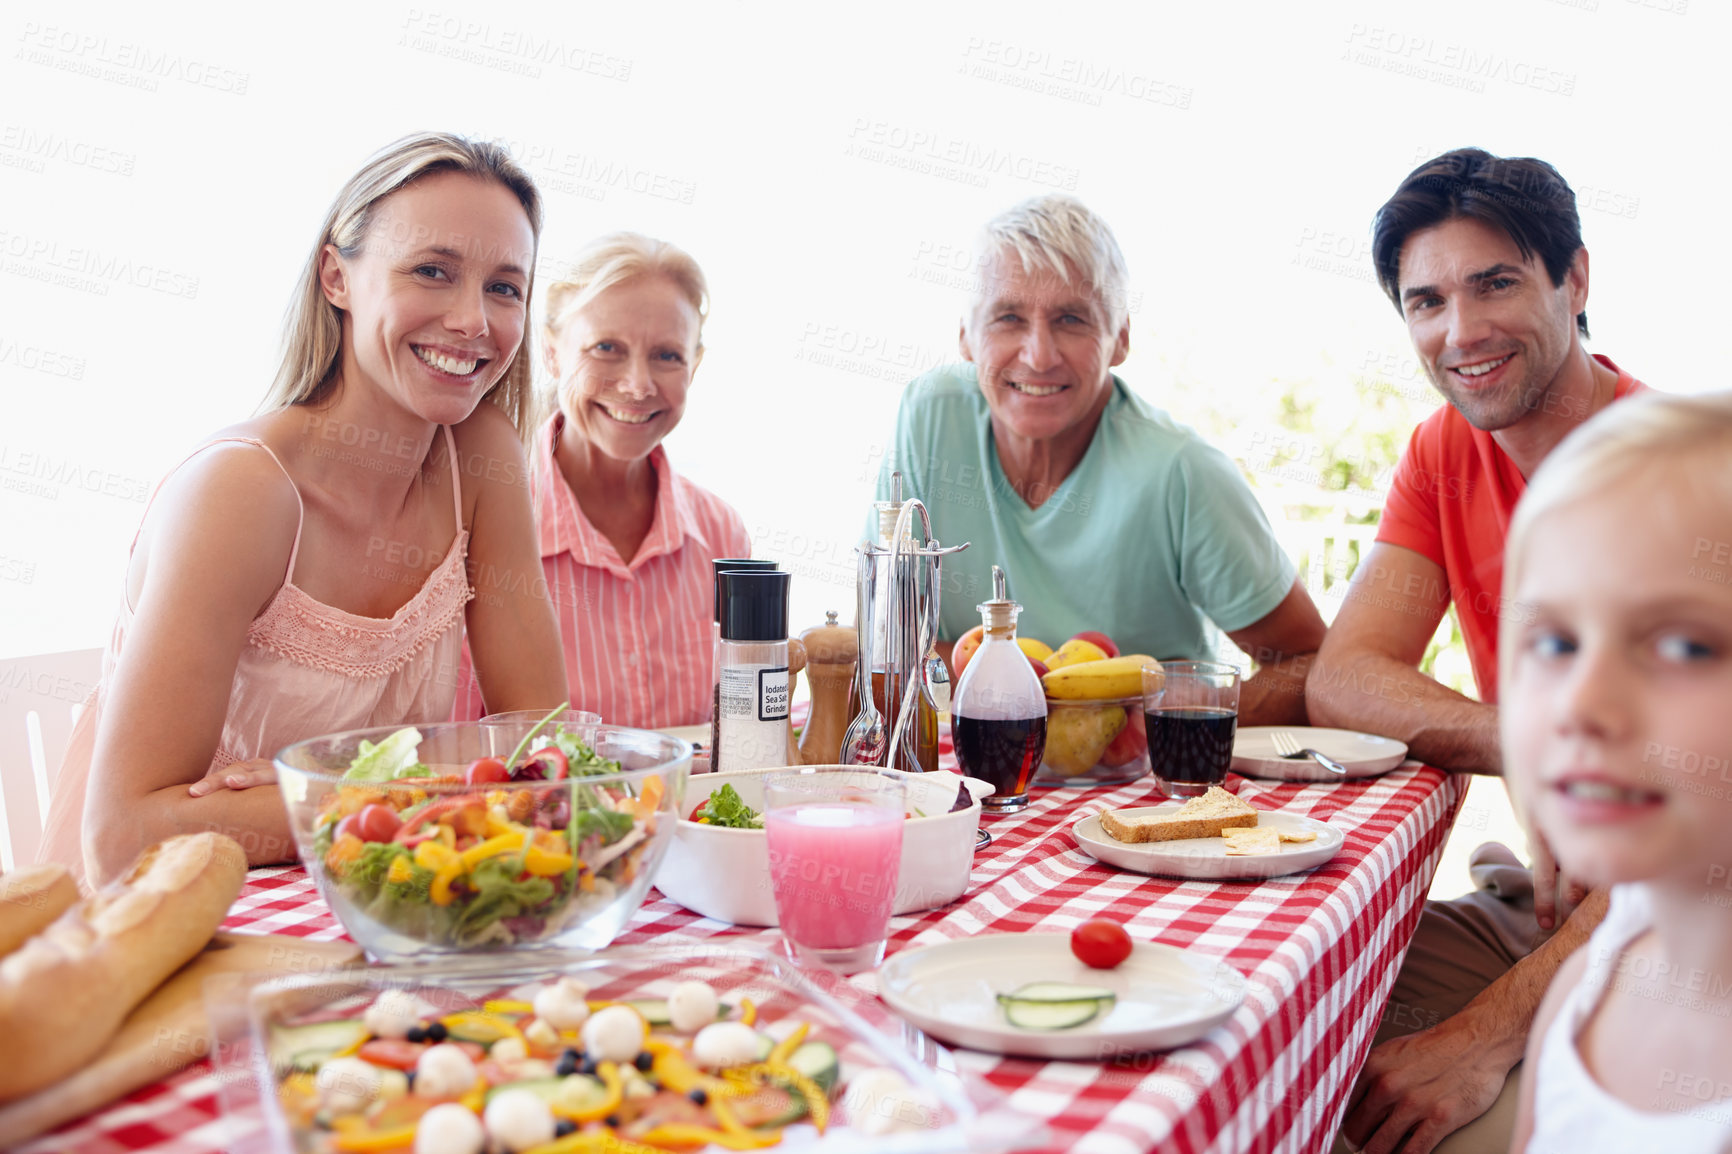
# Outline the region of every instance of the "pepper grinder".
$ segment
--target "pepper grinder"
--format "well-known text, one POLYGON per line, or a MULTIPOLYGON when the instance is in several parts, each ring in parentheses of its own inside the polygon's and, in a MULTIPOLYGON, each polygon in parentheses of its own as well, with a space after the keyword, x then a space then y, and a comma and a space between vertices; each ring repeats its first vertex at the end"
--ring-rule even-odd
POLYGON ((807 654, 807 677, 811 700, 810 714, 799 739, 799 764, 838 764, 845 733, 850 719, 848 707, 858 656, 858 635, 854 629, 838 625, 838 611, 826 611, 826 624, 805 630, 800 637, 807 654))

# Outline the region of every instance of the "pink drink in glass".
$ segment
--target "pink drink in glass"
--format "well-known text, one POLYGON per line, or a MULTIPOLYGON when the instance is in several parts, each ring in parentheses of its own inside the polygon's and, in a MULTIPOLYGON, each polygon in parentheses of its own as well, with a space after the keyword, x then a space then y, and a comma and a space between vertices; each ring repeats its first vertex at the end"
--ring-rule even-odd
POLYGON ((765 822, 774 893, 781 929, 799 958, 848 972, 874 968, 882 959, 898 878, 904 815, 899 805, 895 808, 833 800, 816 800, 766 811, 765 822))

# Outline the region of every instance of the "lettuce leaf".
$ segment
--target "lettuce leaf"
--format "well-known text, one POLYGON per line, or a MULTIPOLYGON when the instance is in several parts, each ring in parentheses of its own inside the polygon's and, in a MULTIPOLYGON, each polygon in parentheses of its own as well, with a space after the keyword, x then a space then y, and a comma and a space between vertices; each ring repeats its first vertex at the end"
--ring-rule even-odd
POLYGON ((746 804, 731 784, 724 784, 709 796, 704 812, 709 819, 709 824, 731 828, 763 829, 763 816, 746 804))
POLYGON ((357 754, 342 779, 353 782, 385 782, 400 776, 426 776, 425 767, 420 767, 415 752, 423 737, 417 727, 410 726, 399 730, 376 744, 364 739, 360 741, 357 754), (418 768, 422 773, 416 774, 418 768))
POLYGON ((584 742, 568 729, 560 727, 547 743, 556 747, 566 756, 572 776, 617 773, 621 767, 618 761, 601 757, 591 746, 584 742))

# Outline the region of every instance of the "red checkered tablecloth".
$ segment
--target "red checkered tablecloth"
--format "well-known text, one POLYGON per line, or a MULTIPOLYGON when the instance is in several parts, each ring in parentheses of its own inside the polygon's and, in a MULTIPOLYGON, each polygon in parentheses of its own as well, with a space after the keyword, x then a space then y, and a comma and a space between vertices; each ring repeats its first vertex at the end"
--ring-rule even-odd
MULTIPOLYGON (((1020 815, 982 819, 994 842, 978 854, 965 898, 939 910, 893 919, 890 952, 976 934, 1028 931, 1066 932, 1080 921, 1104 913, 1125 923, 1134 939, 1160 941, 1224 959, 1246 976, 1250 993, 1234 1017, 1195 1044, 1175 1051, 1100 1063, 1026 1060, 955 1050, 955 1067, 996 1087, 1015 1111, 1044 1120, 1052 1135, 1048 1149, 1103 1154, 1165 1150, 1310 1154, 1328 1147, 1407 946, 1465 784, 1434 769, 1409 767, 1369 780, 1313 785, 1233 779, 1230 785, 1253 805, 1327 820, 1346 835, 1342 853, 1315 871, 1256 883, 1201 883, 1147 877, 1100 864, 1077 848, 1069 827, 1090 812, 1160 801, 1149 779, 1118 787, 1040 789, 1020 815)), ((225 1148, 216 1075, 203 1063, 21 1149, 28 1154, 102 1154, 134 1150, 210 1154, 225 1148)), ((335 941, 344 934, 304 871, 297 868, 254 869, 224 928, 335 941)), ((696 916, 653 892, 619 940, 629 944, 730 938, 774 948, 777 930, 739 928, 696 916)))

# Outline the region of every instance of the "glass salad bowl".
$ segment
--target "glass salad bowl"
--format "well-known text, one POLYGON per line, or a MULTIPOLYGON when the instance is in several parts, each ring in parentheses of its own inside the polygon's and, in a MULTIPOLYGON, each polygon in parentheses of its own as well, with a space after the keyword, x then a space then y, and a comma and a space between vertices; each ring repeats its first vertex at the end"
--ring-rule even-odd
POLYGON ((596 950, 608 946, 640 905, 680 818, 692 751, 688 743, 656 733, 613 726, 542 726, 520 720, 352 730, 290 745, 275 757, 278 780, 301 860, 345 930, 376 962, 541 947, 596 950))

